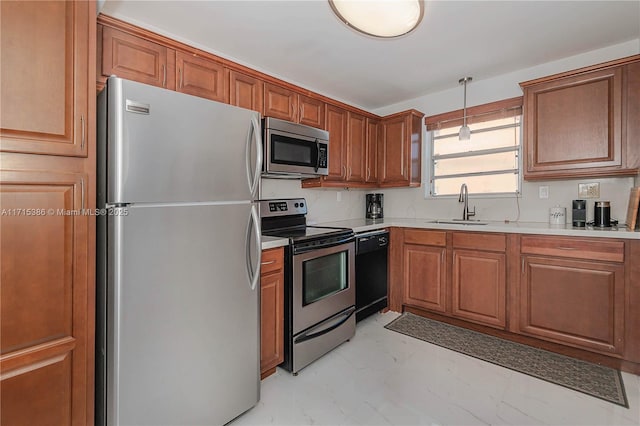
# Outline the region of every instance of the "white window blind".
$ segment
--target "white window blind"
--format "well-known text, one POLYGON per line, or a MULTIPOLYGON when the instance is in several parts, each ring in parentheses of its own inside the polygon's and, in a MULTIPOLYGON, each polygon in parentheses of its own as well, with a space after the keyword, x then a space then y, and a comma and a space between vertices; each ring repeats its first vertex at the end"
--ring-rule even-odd
POLYGON ((431 130, 430 195, 434 197, 457 195, 462 184, 466 182, 470 194, 517 194, 520 190, 520 177, 521 105, 516 102, 518 98, 514 100, 501 101, 502 108, 495 110, 491 108, 498 103, 477 106, 473 115, 470 108, 467 122, 471 130, 470 140, 460 141, 458 135, 462 114, 457 118, 456 112, 435 116, 446 119, 434 121, 434 117, 427 117, 427 129, 431 130), (512 101, 508 106, 504 107, 506 101, 512 101))

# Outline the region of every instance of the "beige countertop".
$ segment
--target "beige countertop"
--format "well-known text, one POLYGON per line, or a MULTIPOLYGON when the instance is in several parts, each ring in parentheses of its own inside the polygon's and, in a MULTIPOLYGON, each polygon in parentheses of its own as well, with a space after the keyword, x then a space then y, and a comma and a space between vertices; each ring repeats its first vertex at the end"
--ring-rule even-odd
POLYGON ((261 236, 261 242, 262 250, 280 247, 287 246, 289 242, 287 238, 283 238, 266 236, 261 236))
POLYGON ((611 228, 606 230, 590 228, 574 228, 570 225, 551 225, 547 223, 533 222, 516 222, 490 221, 485 225, 474 225, 433 223, 434 219, 385 218, 380 220, 355 219, 323 223, 317 224, 323 226, 331 226, 351 228, 356 232, 361 232, 388 227, 398 227, 432 229, 453 230, 461 230, 473 232, 497 232, 565 236, 574 236, 607 238, 640 239, 640 232, 630 231, 623 226, 617 229, 611 228))
MULTIPOLYGON (((362 232, 389 227, 420 228, 426 229, 459 230, 474 232, 492 232, 515 233, 563 236, 632 239, 640 239, 640 231, 630 231, 623 226, 619 228, 599 229, 590 227, 584 228, 574 228, 569 225, 551 225, 539 222, 516 222, 490 221, 485 225, 473 225, 438 223, 434 223, 434 219, 385 218, 380 220, 354 219, 330 222, 324 222, 316 225, 350 228, 357 232, 362 232)), ((288 239, 275 237, 262 236, 262 249, 264 250, 288 245, 288 239)))

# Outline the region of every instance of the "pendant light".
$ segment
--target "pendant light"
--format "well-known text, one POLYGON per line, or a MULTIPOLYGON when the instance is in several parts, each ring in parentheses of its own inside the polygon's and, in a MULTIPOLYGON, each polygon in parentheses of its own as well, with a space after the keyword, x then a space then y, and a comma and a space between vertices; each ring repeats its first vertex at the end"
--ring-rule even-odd
POLYGON ((460 78, 459 83, 464 85, 464 96, 463 119, 463 125, 459 131, 459 140, 469 140, 471 132, 469 127, 467 126, 466 107, 467 83, 472 81, 472 77, 460 78))
POLYGON ((377 0, 373 1, 353 0, 327 0, 336 16, 348 26, 362 33, 379 38, 394 38, 408 34, 418 26, 424 16, 424 0, 377 0))

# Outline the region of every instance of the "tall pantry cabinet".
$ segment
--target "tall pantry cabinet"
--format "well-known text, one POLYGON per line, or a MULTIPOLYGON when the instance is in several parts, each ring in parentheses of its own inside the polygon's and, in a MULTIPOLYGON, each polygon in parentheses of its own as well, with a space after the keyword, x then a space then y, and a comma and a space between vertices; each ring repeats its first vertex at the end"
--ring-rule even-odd
POLYGON ((76 425, 93 424, 95 225, 95 185, 95 70, 96 20, 95 1, 0 1, 1 74, 0 107, 0 270, 0 424, 5 425, 76 425))

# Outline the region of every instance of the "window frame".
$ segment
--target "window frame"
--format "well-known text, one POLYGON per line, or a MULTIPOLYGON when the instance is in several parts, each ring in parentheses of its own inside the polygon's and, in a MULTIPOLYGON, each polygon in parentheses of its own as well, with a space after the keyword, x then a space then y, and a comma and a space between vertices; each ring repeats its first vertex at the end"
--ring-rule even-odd
MULTIPOLYGON (((476 151, 468 154, 464 153, 438 155, 438 159, 470 157, 486 154, 515 151, 517 159, 517 169, 505 170, 506 174, 512 171, 517 175, 517 187, 515 192, 483 193, 469 192, 469 198, 510 198, 522 196, 523 174, 523 128, 522 97, 517 97, 472 107, 467 109, 467 123, 470 124, 517 116, 521 117, 519 125, 494 126, 491 130, 479 129, 471 132, 472 134, 519 126, 520 143, 517 148, 506 147, 476 151)), ((432 116, 425 117, 426 133, 424 154, 425 198, 432 199, 458 198, 458 194, 448 194, 438 195, 434 194, 435 182, 434 178, 435 166, 433 153, 434 147, 434 130, 438 130, 461 126, 463 121, 463 109, 432 116)), ((459 176, 494 175, 501 170, 489 172, 465 173, 459 176)), ((457 175, 446 175, 452 177, 457 175)))

